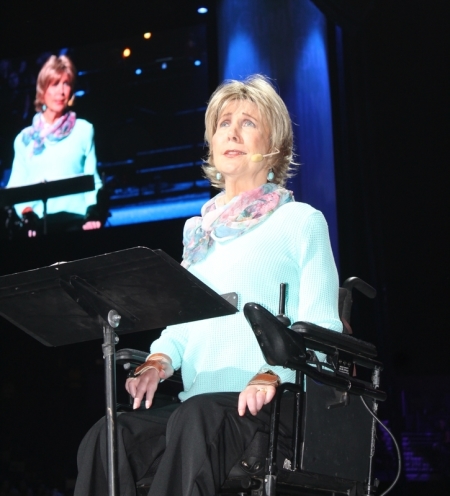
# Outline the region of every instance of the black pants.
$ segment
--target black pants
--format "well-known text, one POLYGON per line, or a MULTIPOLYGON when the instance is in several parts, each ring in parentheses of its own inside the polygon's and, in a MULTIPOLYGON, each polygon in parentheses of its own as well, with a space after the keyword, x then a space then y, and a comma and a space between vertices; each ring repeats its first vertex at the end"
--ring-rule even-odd
MULTIPOLYGON (((271 405, 266 405, 255 417, 248 412, 241 418, 237 411, 238 393, 212 393, 195 396, 183 403, 142 411, 118 414, 118 450, 119 492, 121 496, 136 496, 136 483, 153 473, 158 464, 148 496, 214 496, 227 477, 228 473, 253 439, 257 431, 268 432, 271 405)), ((74 496, 102 496, 107 494, 106 461, 106 433, 105 422, 102 418, 91 429, 81 443, 78 455, 79 472, 74 496)), ((282 427, 281 434, 288 435, 286 427, 282 427)))

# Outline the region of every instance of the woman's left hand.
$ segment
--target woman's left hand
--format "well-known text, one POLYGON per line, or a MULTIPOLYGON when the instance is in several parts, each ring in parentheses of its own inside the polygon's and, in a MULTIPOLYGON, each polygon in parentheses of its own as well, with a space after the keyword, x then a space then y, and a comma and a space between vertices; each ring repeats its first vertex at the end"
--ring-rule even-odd
POLYGON ((247 387, 239 394, 238 409, 239 415, 243 416, 247 407, 252 415, 256 415, 261 410, 264 405, 269 403, 275 395, 276 390, 275 386, 268 385, 252 385, 247 387))
POLYGON ((89 230, 100 229, 101 227, 101 222, 99 221, 87 221, 82 227, 83 230, 89 230))

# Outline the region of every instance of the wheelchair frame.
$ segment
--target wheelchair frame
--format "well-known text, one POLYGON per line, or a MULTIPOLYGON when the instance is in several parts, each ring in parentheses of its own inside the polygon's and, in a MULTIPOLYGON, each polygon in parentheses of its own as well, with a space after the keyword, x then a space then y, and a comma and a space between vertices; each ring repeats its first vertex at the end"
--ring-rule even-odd
MULTIPOLYGON (((369 456, 366 473, 360 468, 352 473, 338 468, 332 476, 322 461, 320 473, 311 471, 311 467, 304 444, 305 424, 308 420, 305 404, 305 382, 312 382, 325 386, 336 392, 339 400, 325 406, 325 410, 339 409, 343 412, 358 396, 372 399, 371 412, 376 415, 378 402, 386 400, 386 394, 379 389, 382 363, 376 360, 377 352, 375 346, 346 334, 337 333, 306 322, 297 322, 289 329, 284 314, 284 304, 280 303, 280 316, 276 317, 259 305, 252 303, 245 304, 244 313, 269 365, 279 365, 296 370, 296 383, 284 383, 279 386, 273 400, 267 454, 265 460, 264 475, 250 475, 234 480, 226 480, 220 494, 233 494, 257 496, 274 496, 278 494, 368 496, 375 495, 377 488, 377 481, 373 479, 372 463, 375 451, 376 419, 371 417, 369 422, 365 420, 365 450, 369 456), (286 460, 282 468, 277 466, 276 458, 278 441, 280 410, 285 391, 291 391, 295 396, 293 440, 293 459, 286 460), (365 381, 352 376, 356 368, 371 371, 371 378, 365 381), (324 371, 314 352, 326 353, 328 370, 324 371)), ((348 322, 350 313, 352 288, 355 287, 368 296, 374 298, 376 291, 358 278, 349 278, 344 284, 344 288, 340 288, 340 315, 348 322)), ((144 361, 148 353, 127 349, 117 351, 116 360, 128 370, 144 361)), ((241 467, 245 464, 245 460, 241 460, 241 467)))

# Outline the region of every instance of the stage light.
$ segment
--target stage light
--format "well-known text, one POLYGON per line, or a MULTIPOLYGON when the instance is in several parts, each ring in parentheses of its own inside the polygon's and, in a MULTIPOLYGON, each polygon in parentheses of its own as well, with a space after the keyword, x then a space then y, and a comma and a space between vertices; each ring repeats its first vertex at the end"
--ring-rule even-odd
POLYGON ((196 66, 200 66, 201 65, 201 61, 199 60, 195 60, 194 65, 196 66))
POLYGON ((136 75, 140 75, 142 73, 142 69, 138 68, 135 70, 135 73, 136 75))
POLYGON ((81 97, 85 95, 85 91, 83 90, 79 90, 75 92, 74 95, 74 96, 79 97, 81 97))
POLYGON ((167 70, 167 63, 165 62, 164 61, 161 65, 161 69, 165 70, 166 68, 167 70))
POLYGON ((199 7, 197 10, 198 13, 201 14, 206 14, 208 11, 209 10, 205 7, 199 7))
POLYGON ((145 32, 147 33, 144 33, 143 37, 146 39, 150 39, 151 37, 151 33, 149 32, 145 32))
POLYGON ((126 48, 124 49, 122 54, 124 58, 126 58, 130 56, 131 54, 131 50, 128 48, 126 48))

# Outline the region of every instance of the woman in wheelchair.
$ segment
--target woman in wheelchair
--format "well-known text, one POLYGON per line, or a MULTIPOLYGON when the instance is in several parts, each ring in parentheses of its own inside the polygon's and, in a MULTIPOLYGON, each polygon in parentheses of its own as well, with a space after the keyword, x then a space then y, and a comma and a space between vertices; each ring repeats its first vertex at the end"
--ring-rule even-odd
MULTIPOLYGON (((205 136, 209 149, 204 168, 205 175, 221 192, 202 207, 201 216, 186 221, 183 238, 184 248, 182 265, 219 294, 237 292, 239 299, 239 311, 249 301, 259 303, 273 313, 277 313, 279 284, 287 283, 286 315, 293 321, 308 321, 339 332, 343 329, 338 314, 338 277, 330 245, 327 226, 322 214, 307 204, 295 202, 292 193, 284 188, 294 166, 292 125, 286 106, 267 78, 257 75, 242 81, 228 81, 218 87, 210 99, 205 118, 205 136)), ((268 368, 255 337, 242 312, 234 315, 167 327, 152 345, 147 360, 126 383, 126 389, 134 399, 133 412, 118 414, 119 483, 121 496, 136 495, 136 486, 151 482, 149 496, 212 496, 216 494, 233 466, 258 432, 269 432, 270 403, 279 382, 294 381, 294 372, 280 367, 268 368), (181 367, 183 390, 179 395, 180 402, 159 407, 151 406, 159 383, 181 367)), ((79 472, 75 492, 76 496, 107 495, 105 426, 102 418, 87 434, 81 444, 78 457, 79 472)), ((281 435, 288 435, 288 428, 281 426, 281 435)))

